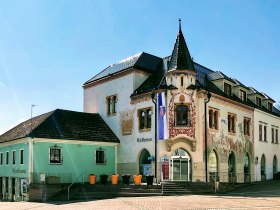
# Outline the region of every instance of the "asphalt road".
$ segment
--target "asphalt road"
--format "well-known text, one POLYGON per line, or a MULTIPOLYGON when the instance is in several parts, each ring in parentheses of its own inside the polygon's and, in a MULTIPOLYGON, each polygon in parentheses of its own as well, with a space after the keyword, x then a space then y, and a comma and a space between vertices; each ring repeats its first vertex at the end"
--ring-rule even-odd
POLYGON ((252 186, 246 187, 230 193, 218 195, 197 195, 175 196, 161 196, 147 197, 125 198, 119 198, 99 200, 76 202, 37 203, 31 202, 0 202, 0 209, 18 210, 29 209, 53 209, 58 210, 62 209, 85 210, 83 209, 106 210, 172 210, 195 209, 230 209, 234 210, 253 209, 280 209, 280 181, 274 182, 259 183, 252 186))

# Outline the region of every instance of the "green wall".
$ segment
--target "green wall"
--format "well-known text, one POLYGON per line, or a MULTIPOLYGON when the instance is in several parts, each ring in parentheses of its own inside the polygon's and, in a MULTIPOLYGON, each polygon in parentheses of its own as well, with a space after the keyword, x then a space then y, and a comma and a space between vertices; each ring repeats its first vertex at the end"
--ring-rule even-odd
POLYGON ((18 144, 6 146, 1 146, 0 144, 0 152, 3 152, 3 163, 4 164, 0 165, 0 176, 3 177, 16 177, 27 178, 28 176, 28 143, 20 143, 18 144), (23 164, 19 164, 20 153, 20 149, 23 149, 24 151, 23 164), (15 150, 16 152, 15 164, 12 164, 12 151, 15 150), (6 161, 6 152, 9 151, 9 163, 7 166, 6 161))
POLYGON ((115 150, 114 146, 107 146, 97 145, 71 144, 59 143, 41 142, 37 142, 33 145, 34 147, 34 152, 33 154, 34 158, 33 167, 33 171, 35 175, 40 176, 41 173, 46 174, 46 176, 54 176, 65 177, 61 178, 61 182, 72 182, 81 174, 83 173, 84 181, 87 182, 88 180, 88 175, 93 173, 97 175, 97 179, 99 180, 99 174, 105 174, 112 175, 115 171, 115 150), (49 164, 49 148, 54 146, 55 144, 63 149, 62 150, 63 163, 56 165, 49 164), (95 160, 95 150, 101 147, 105 150, 106 164, 102 165, 96 165, 95 160), (72 177, 71 181, 68 178, 70 174, 72 177))

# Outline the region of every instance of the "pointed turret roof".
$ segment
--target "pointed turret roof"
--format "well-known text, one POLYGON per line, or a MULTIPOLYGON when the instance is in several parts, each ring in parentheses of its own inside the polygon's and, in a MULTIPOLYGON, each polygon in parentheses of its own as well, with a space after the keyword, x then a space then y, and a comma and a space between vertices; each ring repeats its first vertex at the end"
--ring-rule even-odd
POLYGON ((168 72, 170 70, 191 70, 195 71, 193 62, 191 57, 186 43, 181 29, 181 19, 179 19, 179 30, 174 47, 171 58, 168 68, 168 72))

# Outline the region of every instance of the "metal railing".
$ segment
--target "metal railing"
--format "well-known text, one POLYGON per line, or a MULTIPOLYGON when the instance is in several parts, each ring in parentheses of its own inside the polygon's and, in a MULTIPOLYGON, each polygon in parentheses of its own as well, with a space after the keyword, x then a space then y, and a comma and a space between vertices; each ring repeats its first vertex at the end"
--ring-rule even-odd
POLYGON ((74 183, 79 183, 80 181, 79 180, 81 176, 82 178, 82 184, 84 184, 84 175, 83 177, 84 174, 83 173, 79 175, 76 179, 76 180, 73 181, 68 187, 68 200, 70 200, 70 189, 74 183))

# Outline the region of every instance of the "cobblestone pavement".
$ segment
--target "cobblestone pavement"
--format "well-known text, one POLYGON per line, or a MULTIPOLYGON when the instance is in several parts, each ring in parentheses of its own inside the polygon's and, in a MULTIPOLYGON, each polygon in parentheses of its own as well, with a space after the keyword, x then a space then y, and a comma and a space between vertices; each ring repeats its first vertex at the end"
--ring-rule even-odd
MULTIPOLYGON (((200 209, 231 209, 235 210, 252 209, 280 209, 280 197, 276 196, 257 197, 237 196, 207 196, 191 195, 189 196, 162 196, 148 197, 126 198, 120 198, 100 200, 96 200, 87 202, 65 203, 59 202, 51 204, 51 203, 18 202, 0 202, 0 209, 14 210, 37 209, 49 210, 51 209, 58 210, 63 209, 72 210, 94 209, 95 210, 166 210, 200 209)), ((277 194, 280 195, 280 189, 277 194)))
POLYGON ((243 188, 237 191, 228 194, 220 195, 196 195, 174 196, 163 196, 124 198, 118 198, 110 199, 75 202, 70 203, 66 202, 46 203, 24 202, 0 202, 0 210, 23 210, 28 209, 41 210, 59 210, 63 209, 68 210, 82 210, 86 209, 101 210, 173 210, 196 209, 223 209, 240 210, 249 209, 251 210, 266 209, 270 210, 275 209, 280 209, 280 181, 278 182, 271 182, 262 184, 258 184, 250 187, 243 188))

